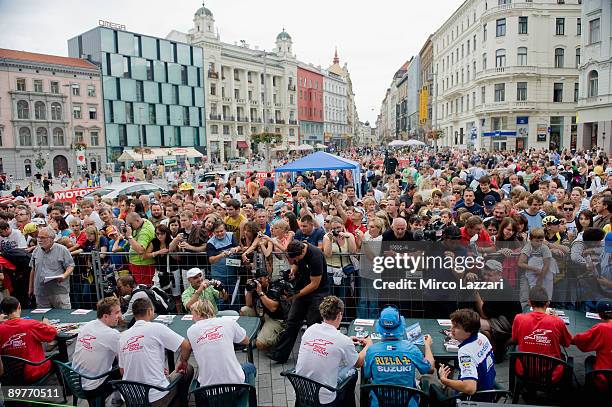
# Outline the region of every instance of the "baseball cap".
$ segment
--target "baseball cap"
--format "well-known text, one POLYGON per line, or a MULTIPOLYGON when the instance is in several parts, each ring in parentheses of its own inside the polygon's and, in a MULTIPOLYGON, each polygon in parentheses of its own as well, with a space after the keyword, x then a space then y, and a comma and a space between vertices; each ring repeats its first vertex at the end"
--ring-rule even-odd
POLYGON ((202 272, 201 269, 197 268, 192 268, 186 271, 188 272, 186 274, 187 278, 191 278, 203 273, 202 272))
POLYGON ((405 326, 406 326, 404 317, 400 315, 398 308, 392 305, 387 305, 381 310, 380 315, 375 328, 377 333, 381 334, 383 339, 400 339, 405 333, 405 326))
POLYGON ((273 213, 275 214, 280 213, 282 207, 286 205, 285 202, 281 201, 277 202, 276 202, 273 207, 273 213))
POLYGON ((492 207, 494 206, 496 202, 495 198, 491 195, 486 195, 483 200, 484 206, 487 207, 492 207))
POLYGON ((16 201, 25 202, 26 200, 26 198, 22 196, 18 196, 13 199, 16 201))
POLYGON ((558 220, 555 216, 549 215, 551 216, 547 216, 542 220, 542 224, 543 226, 552 225, 559 225, 561 222, 559 218, 558 220))
POLYGON ((46 221, 44 219, 40 218, 33 218, 31 222, 33 224, 36 226, 44 226, 46 225, 46 221))
POLYGON ((23 228, 22 232, 24 236, 35 232, 38 230, 37 226, 33 223, 27 223, 23 228))
POLYGON ((503 269, 503 267, 501 263, 499 261, 495 260, 489 260, 485 262, 485 267, 497 273, 502 273, 503 269))

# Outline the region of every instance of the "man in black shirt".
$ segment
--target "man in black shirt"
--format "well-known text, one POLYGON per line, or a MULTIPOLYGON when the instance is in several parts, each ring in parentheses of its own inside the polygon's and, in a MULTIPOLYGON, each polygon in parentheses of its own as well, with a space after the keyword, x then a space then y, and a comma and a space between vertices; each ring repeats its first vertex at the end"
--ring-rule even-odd
POLYGON ((393 152, 391 152, 387 157, 384 162, 385 167, 385 171, 387 175, 394 175, 399 163, 393 152))
POLYGON ((298 335, 304 319, 308 326, 321 321, 319 306, 324 297, 329 294, 329 286, 327 272, 327 266, 323 252, 318 248, 308 243, 293 240, 287 247, 287 256, 292 267, 290 276, 295 286, 296 294, 291 298, 292 302, 286 322, 286 326, 280 337, 274 352, 267 356, 279 363, 284 363, 288 360, 298 335))

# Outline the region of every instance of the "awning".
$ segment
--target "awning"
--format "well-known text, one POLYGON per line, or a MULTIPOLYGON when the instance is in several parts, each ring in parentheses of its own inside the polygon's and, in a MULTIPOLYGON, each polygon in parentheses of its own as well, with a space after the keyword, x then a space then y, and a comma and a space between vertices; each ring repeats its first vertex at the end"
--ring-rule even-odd
POLYGON ((203 154, 194 148, 190 147, 177 147, 173 148, 161 149, 166 151, 163 155, 168 156, 184 156, 188 158, 203 158, 204 156, 203 154))
POLYGON ((155 161, 158 157, 152 149, 145 149, 144 154, 130 149, 125 149, 122 153, 118 159, 118 161, 135 161, 139 162, 143 160, 146 161, 155 161))
POLYGON ((242 149, 248 149, 249 147, 248 143, 246 141, 238 140, 237 143, 237 148, 242 149))
POLYGON ((483 132, 483 137, 516 137, 518 132, 514 131, 490 131, 488 132, 483 132))

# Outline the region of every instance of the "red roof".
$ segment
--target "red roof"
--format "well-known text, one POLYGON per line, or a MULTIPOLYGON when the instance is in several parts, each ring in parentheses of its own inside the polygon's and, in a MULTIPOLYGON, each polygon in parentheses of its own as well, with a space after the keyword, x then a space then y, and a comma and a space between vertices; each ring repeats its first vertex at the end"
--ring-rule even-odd
POLYGON ((21 51, 0 48, 0 59, 7 59, 20 60, 39 63, 43 63, 55 65, 69 66, 87 69, 97 69, 97 66, 86 60, 82 59, 59 56, 21 51))

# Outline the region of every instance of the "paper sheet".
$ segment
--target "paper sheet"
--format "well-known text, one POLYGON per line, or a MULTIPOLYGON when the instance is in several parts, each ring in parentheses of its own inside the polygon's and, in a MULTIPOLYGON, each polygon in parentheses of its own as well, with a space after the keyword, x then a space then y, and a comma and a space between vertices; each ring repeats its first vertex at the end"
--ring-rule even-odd
POLYGON ((588 312, 586 312, 586 318, 595 319, 600 320, 601 319, 598 313, 588 312))
POLYGON ((437 319, 437 321, 440 326, 447 327, 451 327, 452 325, 451 320, 449 319, 437 319))
POLYGON ((406 336, 408 341, 413 344, 422 345, 424 344, 424 338, 423 336, 421 327, 419 323, 418 322, 416 323, 411 325, 406 328, 406 336))
POLYGON ((50 282, 51 281, 56 280, 63 277, 63 275, 58 275, 56 276, 48 276, 44 277, 44 283, 50 282))
POLYGON ((190 315, 183 315, 181 319, 181 320, 186 321, 192 321, 193 319, 193 315, 189 314, 190 315))
POLYGON ((375 321, 376 320, 370 319, 355 319, 354 324, 354 325, 361 326, 373 326, 375 321))
POLYGON ((70 313, 73 315, 85 315, 93 311, 94 310, 88 309, 78 309, 70 313))
POLYGON ((52 309, 50 308, 38 308, 31 311, 32 314, 42 314, 46 313, 52 309))

